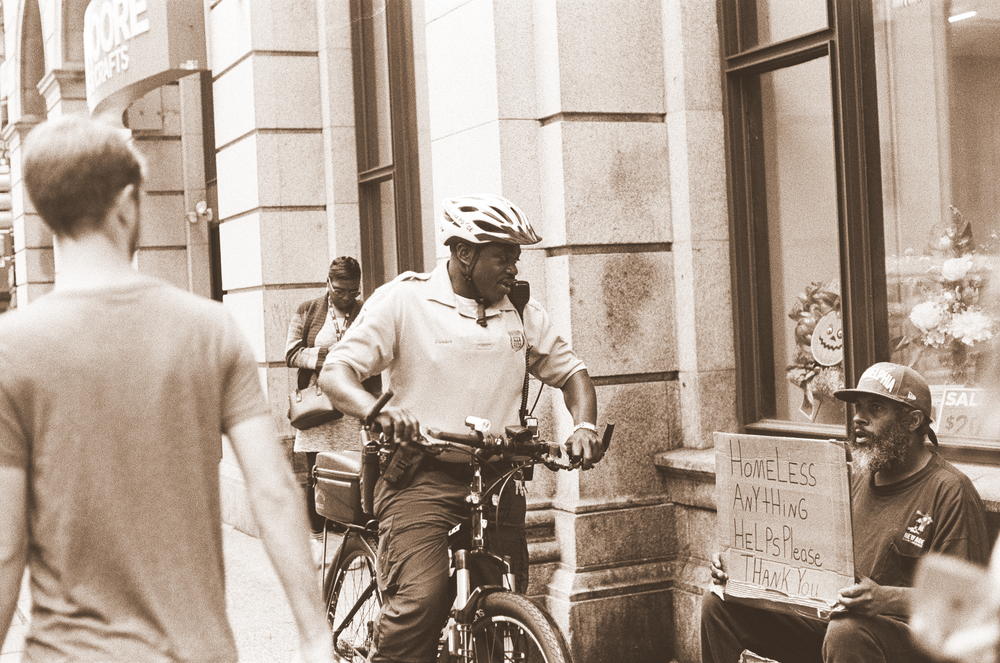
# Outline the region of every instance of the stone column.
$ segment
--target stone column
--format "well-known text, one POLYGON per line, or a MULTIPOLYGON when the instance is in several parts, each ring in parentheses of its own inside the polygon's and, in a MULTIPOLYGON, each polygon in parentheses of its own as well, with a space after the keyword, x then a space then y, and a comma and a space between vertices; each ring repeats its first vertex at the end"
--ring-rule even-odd
MULTIPOLYGON (((243 327, 257 358, 276 422, 289 440, 293 432, 286 420, 288 390, 295 374, 284 366, 284 347, 288 324, 298 304, 321 293, 329 263, 323 129, 321 114, 316 3, 310 0, 301 2, 222 0, 211 7, 210 22, 218 180, 218 197, 224 302, 243 327)), ((233 525, 254 531, 242 497, 242 480, 228 450, 222 464, 224 518, 233 525)))
POLYGON ((7 146, 10 161, 11 201, 14 235, 16 294, 18 306, 22 306, 50 291, 54 283, 55 274, 52 235, 32 206, 22 182, 23 142, 33 127, 45 119, 39 116, 23 115, 20 120, 8 124, 4 129, 2 137, 7 146))
MULTIPOLYGON (((664 25, 663 35, 672 212, 675 299, 677 303, 677 349, 681 403, 679 446, 706 449, 713 447, 713 431, 738 431, 735 404, 735 357, 733 343, 728 217, 725 164, 721 71, 715 5, 693 0, 667 0, 663 3, 664 25)), ((697 661, 700 657, 700 599, 708 579, 706 560, 714 550, 716 524, 714 511, 676 505, 676 526, 680 535, 677 564, 673 583, 674 605, 673 628, 675 635, 674 655, 678 661, 697 661)))
MULTIPOLYGON (((574 659, 585 663, 618 659, 641 661, 669 659, 673 644, 671 586, 677 547, 673 506, 666 502, 652 458, 656 452, 677 445, 678 369, 671 192, 666 167, 669 157, 664 102, 662 14, 659 0, 632 0, 625 2, 534 2, 534 39, 542 217, 545 237, 546 303, 557 327, 571 330, 571 340, 597 384, 601 422, 619 423, 608 457, 593 471, 559 474, 553 505, 561 560, 548 589, 548 605, 570 638, 574 659)), ((558 392, 552 392, 556 439, 566 439, 572 428, 558 392)))

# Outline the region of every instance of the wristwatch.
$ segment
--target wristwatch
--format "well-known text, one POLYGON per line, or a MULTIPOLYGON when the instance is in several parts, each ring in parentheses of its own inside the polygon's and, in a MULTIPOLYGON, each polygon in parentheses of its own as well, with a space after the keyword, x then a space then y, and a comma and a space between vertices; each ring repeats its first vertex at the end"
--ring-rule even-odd
POLYGON ((589 430, 597 434, 597 428, 594 424, 587 422, 582 422, 575 425, 572 431, 574 434, 577 430, 584 429, 589 430))

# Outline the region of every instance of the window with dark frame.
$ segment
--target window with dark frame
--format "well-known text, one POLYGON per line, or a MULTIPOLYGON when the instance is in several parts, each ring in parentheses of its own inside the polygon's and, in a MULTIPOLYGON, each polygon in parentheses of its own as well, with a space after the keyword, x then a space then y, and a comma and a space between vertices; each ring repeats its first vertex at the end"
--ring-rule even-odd
POLYGON ((411 5, 409 0, 389 2, 385 0, 351 0, 359 206, 361 233, 361 262, 366 297, 375 288, 407 270, 423 271, 420 208, 411 5))
POLYGON ((1000 445, 1000 424, 989 410, 1000 394, 997 366, 1000 356, 1000 217, 995 214, 1000 195, 1000 123, 995 110, 1000 89, 1000 6, 985 0, 720 0, 718 6, 723 63, 739 411, 747 432, 843 437, 848 410, 831 395, 842 384, 854 384, 867 365, 887 360, 914 366, 931 384, 934 424, 943 449, 950 455, 994 460, 1000 445))
POLYGON ((1000 421, 992 414, 1000 389, 997 379, 1000 343, 1000 219, 996 212, 1000 199, 1000 119, 995 111, 1000 97, 1000 5, 992 0, 924 0, 918 1, 872 0, 881 157, 890 347, 892 361, 914 366, 930 383, 937 436, 947 453, 996 461, 996 451, 1000 450, 1000 421))
POLYGON ((865 0, 719 0, 720 42, 723 66, 739 417, 748 431, 775 434, 844 437, 847 411, 830 395, 841 383, 853 384, 860 372, 874 361, 889 359, 878 125, 871 4, 865 0))

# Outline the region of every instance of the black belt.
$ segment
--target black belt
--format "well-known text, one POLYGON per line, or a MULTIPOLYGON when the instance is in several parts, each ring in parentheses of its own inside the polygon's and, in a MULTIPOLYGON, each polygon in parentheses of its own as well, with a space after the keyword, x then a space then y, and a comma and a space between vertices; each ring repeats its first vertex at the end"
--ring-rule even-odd
POLYGON ((473 475, 473 471, 471 463, 465 462, 455 462, 455 463, 443 461, 436 457, 428 455, 422 460, 420 468, 424 471, 435 471, 444 473, 453 478, 464 481, 470 481, 473 475))
MULTIPOLYGON (((435 456, 427 455, 421 462, 421 469, 425 471, 438 471, 465 482, 471 481, 473 470, 471 463, 465 462, 450 462, 444 461, 435 456)), ((513 468, 513 463, 503 460, 482 463, 482 467, 484 482, 490 483, 513 468)))

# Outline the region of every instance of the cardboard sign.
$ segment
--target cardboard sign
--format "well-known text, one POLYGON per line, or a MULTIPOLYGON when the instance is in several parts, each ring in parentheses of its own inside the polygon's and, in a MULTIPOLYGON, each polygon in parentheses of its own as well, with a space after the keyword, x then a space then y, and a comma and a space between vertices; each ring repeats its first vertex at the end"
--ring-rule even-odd
POLYGON ((724 599, 820 619, 827 619, 838 600, 838 590, 855 583, 849 477, 845 447, 833 441, 715 433, 717 510, 723 561, 728 578, 724 599))

